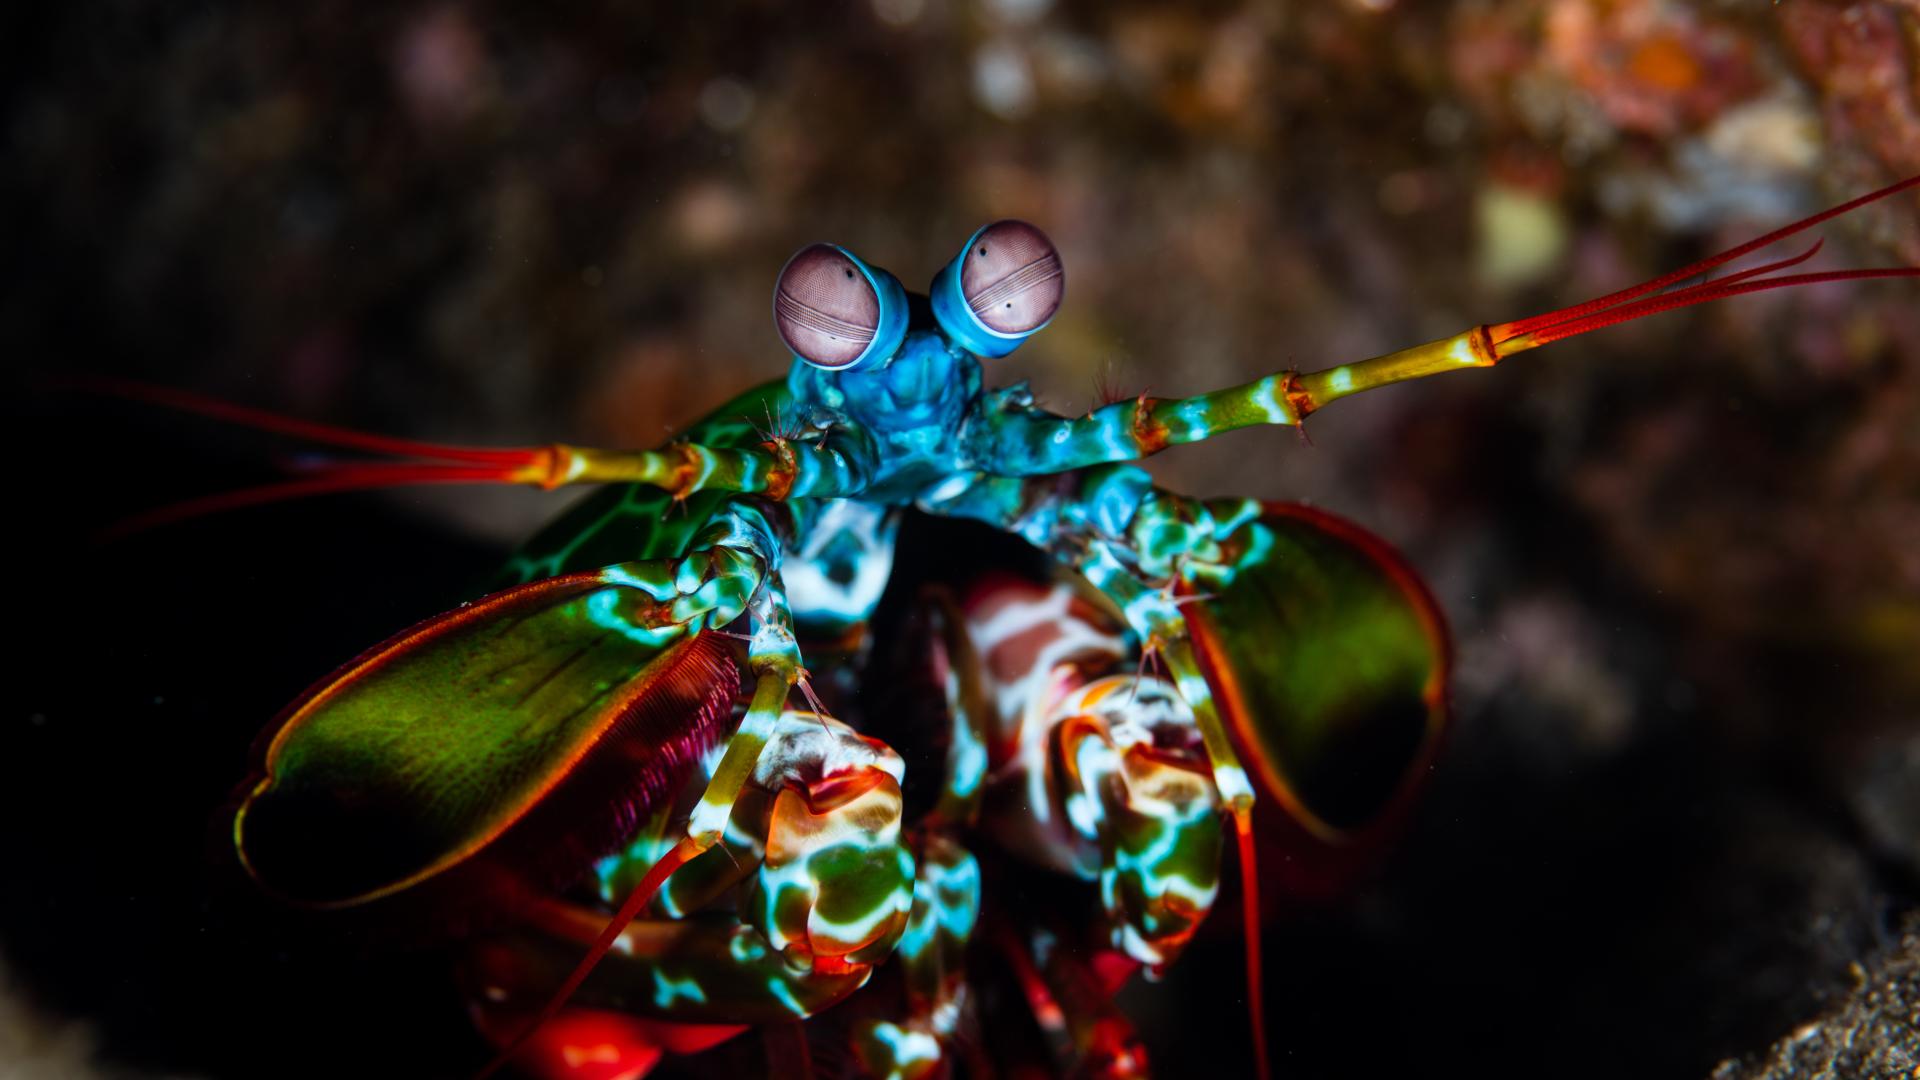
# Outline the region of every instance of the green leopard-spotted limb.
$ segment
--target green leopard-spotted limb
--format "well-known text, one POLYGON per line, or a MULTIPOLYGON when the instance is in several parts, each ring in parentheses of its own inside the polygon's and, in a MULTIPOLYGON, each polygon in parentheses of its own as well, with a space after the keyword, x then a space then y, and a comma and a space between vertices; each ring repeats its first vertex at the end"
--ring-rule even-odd
POLYGON ((966 953, 977 929, 981 902, 981 880, 977 859, 951 839, 935 831, 926 834, 918 854, 911 912, 894 954, 904 973, 905 1006, 900 1015, 890 1019, 864 1019, 853 1027, 853 1049, 866 1073, 877 1080, 921 1080, 938 1074, 946 1058, 945 1048, 957 1034, 967 1004, 966 953))
MULTIPOLYGON (((671 491, 645 483, 607 484, 549 523, 518 549, 500 574, 496 588, 627 561, 675 558, 686 553, 698 532, 734 496, 720 491, 702 491, 677 502, 671 491)), ((758 386, 726 402, 683 434, 686 440, 720 449, 756 445, 764 433, 755 423, 774 424, 791 406, 783 383, 775 381, 758 386)))
POLYGON ((1167 660, 1194 712, 1207 747, 1216 786, 1229 809, 1243 816, 1254 801, 1254 791, 1196 666, 1186 661, 1186 621, 1181 612, 1182 591, 1197 582, 1213 588, 1230 583, 1239 567, 1221 556, 1220 536, 1245 526, 1252 503, 1229 506, 1218 516, 1203 503, 1154 488, 1150 475, 1138 467, 1110 465, 1075 473, 1072 482, 1006 477, 975 477, 943 487, 921 505, 932 512, 981 520, 1024 538, 1085 578, 1116 605, 1147 650, 1167 660))
POLYGON ((1195 500, 1158 489, 1137 466, 1107 465, 1082 471, 1070 487, 1049 480, 984 477, 956 486, 929 510, 988 521, 1048 551, 1111 598, 1141 641, 1158 648, 1200 723, 1222 797, 1231 805, 1239 791, 1251 795, 1233 746, 1251 752, 1265 789, 1325 837, 1365 824, 1365 812, 1352 806, 1328 810, 1338 826, 1314 810, 1372 747, 1368 791, 1351 798, 1377 812, 1432 749, 1444 723, 1447 652, 1438 609, 1405 562, 1361 529, 1310 509, 1243 499, 1195 500), (1195 621, 1212 630, 1190 645, 1195 621))
POLYGON ((745 917, 792 966, 829 970, 874 964, 888 955, 904 930, 913 895, 914 861, 901 833, 902 807, 899 783, 905 766, 885 744, 864 738, 840 722, 814 713, 795 711, 782 716, 756 766, 752 784, 773 793, 763 860, 745 888, 740 904, 745 917))
MULTIPOLYGON (((689 861, 666 880, 646 910, 651 917, 684 918, 709 908, 747 880, 765 855, 765 826, 772 807, 773 794, 749 785, 740 792, 732 814, 718 844, 689 861)), ((684 800, 664 803, 651 814, 633 838, 620 850, 596 861, 594 881, 600 900, 611 908, 618 905, 640 882, 648 870, 684 839, 689 804, 684 800)))
POLYGON ((981 827, 1002 846, 1038 864, 1092 883, 1104 917, 1094 938, 1157 974, 1176 959, 1213 906, 1219 887, 1223 808, 1193 709, 1174 682, 1142 668, 1107 607, 1088 603, 1084 584, 1064 575, 1052 582, 1006 581, 976 593, 968 609, 968 632, 979 639, 976 654, 985 658, 989 697, 999 702, 989 738, 1000 748, 981 827))
POLYGON ((1165 750, 1150 719, 1157 714, 1191 724, 1162 682, 1134 676, 1107 676, 1084 685, 1057 708, 1067 716, 1053 732, 1066 818, 1097 849, 1097 885, 1116 948, 1159 974, 1180 954, 1214 904, 1219 889, 1222 802, 1203 761, 1165 750))

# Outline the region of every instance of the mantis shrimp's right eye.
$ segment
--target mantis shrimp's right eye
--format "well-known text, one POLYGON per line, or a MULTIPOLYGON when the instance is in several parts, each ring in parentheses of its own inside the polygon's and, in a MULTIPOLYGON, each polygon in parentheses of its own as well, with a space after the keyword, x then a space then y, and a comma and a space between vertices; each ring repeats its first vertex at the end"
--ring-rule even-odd
POLYGON ((1002 220, 978 230, 958 256, 935 278, 931 297, 936 317, 951 338, 979 356, 999 357, 1010 352, 1052 318, 1064 297, 1064 271, 1056 248, 1039 228, 1019 220, 1002 220))
POLYGON ((897 347, 904 334, 906 320, 904 292, 890 273, 870 267, 846 250, 834 245, 814 244, 796 253, 782 270, 776 284, 774 310, 776 329, 790 350, 807 363, 830 370, 852 368, 888 358, 897 347))

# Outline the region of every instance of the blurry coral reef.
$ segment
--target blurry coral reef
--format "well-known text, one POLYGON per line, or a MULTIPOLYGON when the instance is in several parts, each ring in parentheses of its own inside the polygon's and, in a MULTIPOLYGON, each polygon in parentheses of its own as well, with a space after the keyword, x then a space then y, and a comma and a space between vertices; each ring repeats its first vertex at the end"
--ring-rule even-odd
MULTIPOLYGON (((1008 216, 1042 224, 1067 264, 1067 303, 1052 326, 989 371, 1067 412, 1118 393, 1182 394, 1348 360, 1601 294, 1920 169, 1920 0, 1799 0, 1743 5, 1653 0, 1330 0, 1320 3, 871 0, 838 4, 151 4, 120 1, 9 16, 4 185, 10 276, 0 307, 10 379, 91 373, 135 377, 329 422, 448 442, 651 444, 786 365, 769 317, 773 275, 797 246, 833 240, 920 288, 977 224, 1008 216)), ((1619 327, 1502 366, 1343 402, 1295 431, 1245 432, 1153 461, 1163 482, 1186 492, 1306 499, 1355 519, 1399 545, 1434 585, 1458 638, 1457 729, 1413 830, 1380 877, 1344 905, 1308 908, 1270 930, 1272 1037, 1287 1077, 1396 1075, 1467 1067, 1480 1076, 1702 1076, 1763 1049, 1860 992, 1857 973, 1920 962, 1898 920, 1920 897, 1920 301, 1908 282, 1775 292, 1619 327)), ((68 681, 29 678, 2 757, 46 786, 9 789, 2 951, 36 1007, 7 1006, 0 1049, 0 1075, 42 1073, 94 1044, 132 1069, 254 1076, 259 1043, 369 1022, 375 1007, 326 997, 329 1012, 282 1015, 263 999, 229 1024, 172 1003, 151 962, 218 932, 194 900, 202 839, 126 823, 177 875, 119 877, 87 861, 106 837, 23 828, 87 798, 125 822, 144 793, 52 781, 155 742, 159 720, 191 726, 192 776, 172 823, 209 814, 271 704, 406 617, 354 609, 355 574, 318 568, 296 588, 342 627, 333 654, 261 657, 266 644, 210 643, 203 661, 271 671, 258 715, 207 730, 187 705, 88 713, 68 681)), ((538 493, 459 490, 328 501, 300 550, 366 551, 374 583, 437 561, 423 536, 453 545, 433 584, 448 589, 557 508, 538 493)), ((1243 1049, 1236 944, 1223 932, 1157 985, 1127 991, 1164 1075, 1243 1049)), ((1821 266, 1920 262, 1920 200, 1908 196, 1828 228, 1821 266)), ((138 422, 175 438, 132 463, 157 475, 173 459, 232 461, 216 435, 138 422)), ((112 557, 142 577, 221 578, 179 543, 168 562, 128 549, 112 557)), ((271 1072, 336 1075, 355 1060, 352 1037, 271 1072)), ((206 946, 228 996, 253 986, 246 948, 206 946)), ((176 604, 142 605, 143 634, 184 637, 176 604)), ((224 593, 164 586, 181 604, 238 604, 224 593)))

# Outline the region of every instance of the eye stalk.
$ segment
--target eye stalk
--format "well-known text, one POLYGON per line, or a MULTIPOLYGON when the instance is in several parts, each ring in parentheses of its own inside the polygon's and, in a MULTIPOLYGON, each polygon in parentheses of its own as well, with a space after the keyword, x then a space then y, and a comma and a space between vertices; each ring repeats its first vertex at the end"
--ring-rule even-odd
POLYGON ((777 279, 774 302, 775 325, 783 341, 798 358, 821 369, 842 370, 882 363, 895 352, 904 338, 907 322, 907 305, 904 289, 890 273, 870 266, 838 245, 815 244, 802 249, 788 261, 777 279))
POLYGON ((983 227, 970 238, 965 248, 936 276, 931 289, 931 302, 936 318, 949 336, 973 353, 987 357, 1002 357, 1047 324, 1059 307, 1064 294, 1064 270, 1056 248, 1040 229, 1021 220, 1004 220, 983 227))

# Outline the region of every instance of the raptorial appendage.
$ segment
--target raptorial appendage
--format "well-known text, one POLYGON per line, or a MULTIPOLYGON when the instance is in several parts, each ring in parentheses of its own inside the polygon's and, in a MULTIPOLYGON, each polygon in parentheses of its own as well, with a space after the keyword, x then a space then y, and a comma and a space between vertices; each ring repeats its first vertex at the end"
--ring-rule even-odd
POLYGON ((298 904, 351 907, 401 894, 461 895, 463 906, 508 891, 542 887, 582 853, 618 834, 718 732, 736 685, 731 659, 715 632, 744 613, 778 564, 779 546, 762 514, 739 506, 715 518, 681 559, 622 564, 538 581, 494 594, 404 632, 341 669, 290 707, 264 746, 258 777, 234 817, 234 840, 241 862, 264 887, 298 904), (583 813, 591 805, 593 820, 569 825, 564 812, 583 813), (624 770, 608 762, 623 755, 633 760, 624 770))
MULTIPOLYGON (((772 726, 764 752, 732 808, 721 845, 691 859, 619 934, 612 949, 571 996, 567 1011, 610 1009, 676 1026, 789 1022, 816 1014, 858 990, 909 930, 916 893, 915 859, 902 829, 899 757, 838 721, 811 713, 785 711, 772 726)), ((711 784, 717 749, 671 801, 660 806, 622 850, 595 867, 601 909, 556 899, 543 903, 529 928, 474 945, 463 982, 487 1029, 505 1046, 551 998, 584 949, 606 925, 608 910, 632 894, 635 883, 687 838, 687 815, 711 784)), ((539 1075, 562 1075, 567 1046, 546 1038, 518 1049, 515 1061, 539 1075)))

